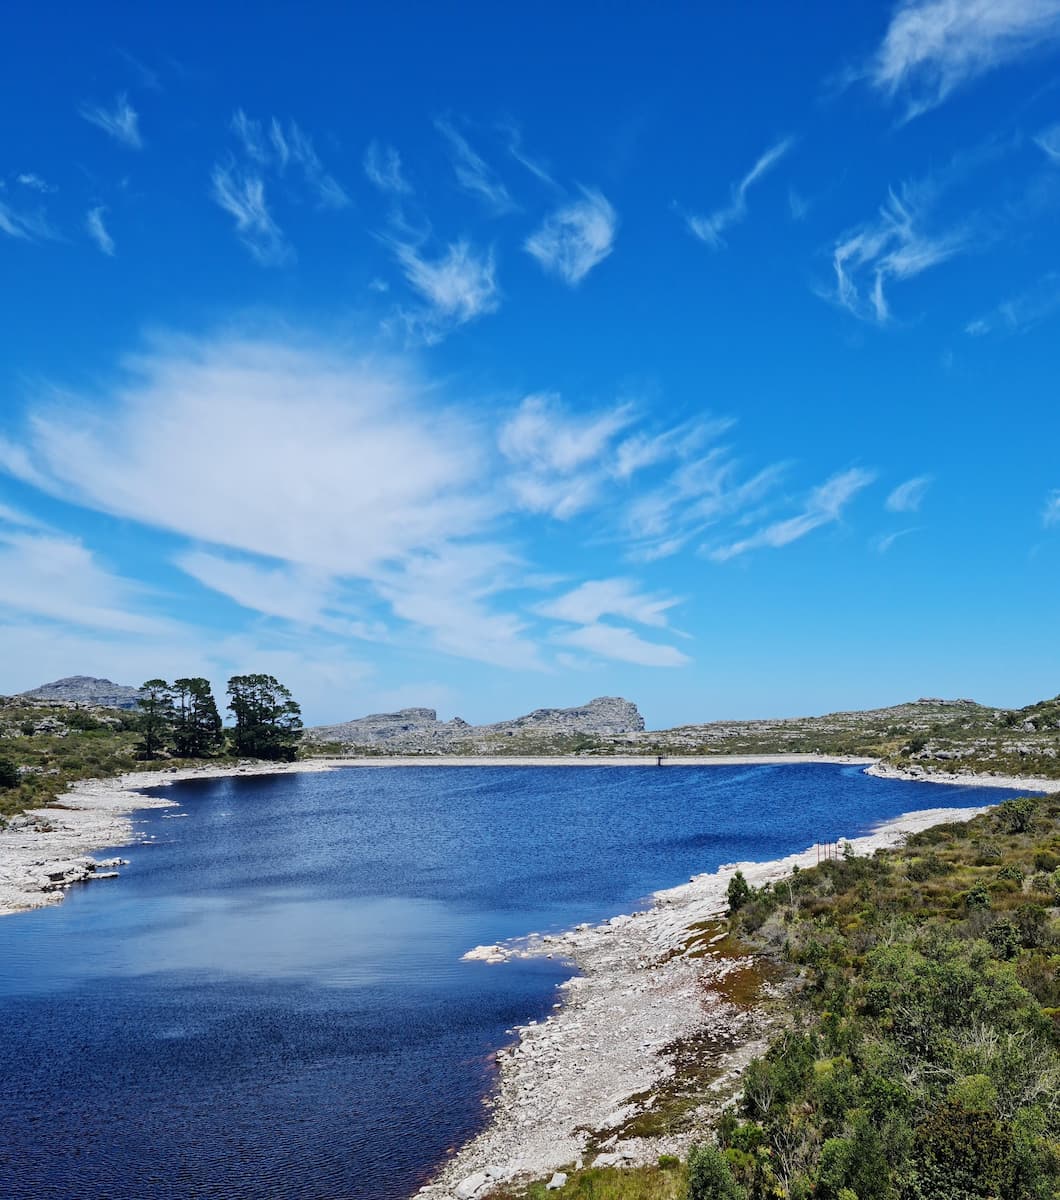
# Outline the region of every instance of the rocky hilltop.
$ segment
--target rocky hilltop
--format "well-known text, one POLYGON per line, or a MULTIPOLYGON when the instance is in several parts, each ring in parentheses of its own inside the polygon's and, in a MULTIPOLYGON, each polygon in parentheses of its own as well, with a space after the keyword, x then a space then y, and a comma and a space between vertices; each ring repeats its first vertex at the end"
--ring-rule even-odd
POLYGON ((571 747, 580 739, 619 736, 644 731, 645 723, 635 704, 620 697, 600 697, 578 707, 540 709, 514 719, 476 727, 458 717, 442 723, 433 708, 410 708, 391 713, 376 714, 333 725, 316 727, 306 731, 306 740, 318 743, 337 743, 350 748, 402 753, 439 752, 474 753, 496 749, 500 746, 524 747, 528 743, 571 747))
POLYGON ((18 698, 39 703, 78 704, 132 710, 138 706, 140 689, 118 684, 108 679, 78 675, 60 679, 19 694, 18 698))

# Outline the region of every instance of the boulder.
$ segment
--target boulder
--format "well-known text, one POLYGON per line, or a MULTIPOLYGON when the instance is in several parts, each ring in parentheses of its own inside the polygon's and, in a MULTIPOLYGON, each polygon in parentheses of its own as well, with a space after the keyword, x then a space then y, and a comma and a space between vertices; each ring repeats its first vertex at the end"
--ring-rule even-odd
POLYGON ((456 1186, 454 1193, 457 1200, 470 1200, 491 1180, 485 1171, 478 1171, 467 1177, 456 1186))

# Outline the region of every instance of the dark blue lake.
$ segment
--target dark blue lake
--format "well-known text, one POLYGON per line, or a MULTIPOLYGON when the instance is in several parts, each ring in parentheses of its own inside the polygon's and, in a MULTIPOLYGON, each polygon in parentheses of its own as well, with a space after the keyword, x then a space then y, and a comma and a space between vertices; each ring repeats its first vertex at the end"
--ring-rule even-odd
POLYGON ((386 768, 189 782, 164 790, 181 808, 147 812, 136 823, 151 844, 133 846, 121 879, 74 889, 59 907, 0 919, 0 1197, 6 1200, 53 1198, 283 1200, 393 1200, 410 1195, 445 1154, 480 1128, 493 1057, 511 1025, 545 1015, 569 969, 548 960, 497 966, 459 961, 472 945, 626 912, 652 891, 737 859, 771 859, 918 808, 996 803, 1010 793, 873 779, 852 767, 787 765, 780 767, 386 768))

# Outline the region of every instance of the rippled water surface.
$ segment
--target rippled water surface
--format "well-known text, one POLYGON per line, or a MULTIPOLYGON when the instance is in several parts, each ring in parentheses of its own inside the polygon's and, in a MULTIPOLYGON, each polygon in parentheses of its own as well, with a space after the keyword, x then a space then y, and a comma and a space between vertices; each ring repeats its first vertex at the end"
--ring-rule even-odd
POLYGON ((538 930, 557 929, 627 910, 652 891, 735 859, 771 859, 917 808, 998 802, 1008 793, 873 779, 850 767, 788 765, 746 768, 349 768, 337 772, 188 782, 165 790, 181 807, 144 813, 122 879, 74 889, 59 907, 0 919, 0 1199, 53 1198, 283 1200, 393 1200, 410 1195, 445 1153, 480 1128, 494 1053, 513 1024, 546 1015, 569 969, 549 960, 493 966, 459 961, 468 947, 538 930))

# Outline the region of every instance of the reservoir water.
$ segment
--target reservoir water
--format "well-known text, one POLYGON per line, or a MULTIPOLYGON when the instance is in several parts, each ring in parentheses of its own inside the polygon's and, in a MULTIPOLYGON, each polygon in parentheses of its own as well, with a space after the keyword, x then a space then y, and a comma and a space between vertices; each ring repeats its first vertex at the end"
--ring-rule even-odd
POLYGON ((187 782, 163 790, 181 807, 141 813, 122 878, 73 889, 58 907, 0 918, 0 1199, 69 1199, 394 1200, 410 1195, 450 1150, 476 1132, 485 1118, 493 1056, 513 1024, 545 1016, 570 968, 548 960, 491 965, 459 960, 474 945, 599 919, 636 907, 649 893, 734 860, 772 859, 821 841, 862 833, 881 820, 921 808, 996 803, 1012 793, 869 778, 856 767, 788 765, 773 767, 395 767, 187 782))

